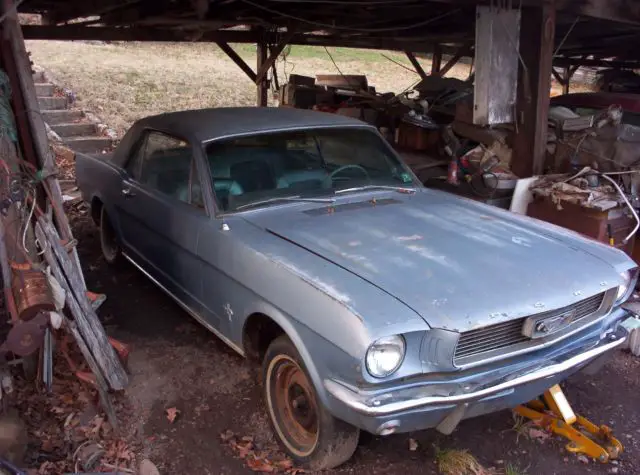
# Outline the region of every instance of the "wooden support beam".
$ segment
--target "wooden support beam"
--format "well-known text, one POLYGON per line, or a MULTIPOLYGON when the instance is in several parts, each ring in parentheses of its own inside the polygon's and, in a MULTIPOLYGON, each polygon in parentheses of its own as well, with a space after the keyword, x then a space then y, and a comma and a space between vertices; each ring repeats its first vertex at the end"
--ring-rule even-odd
POLYGON ((264 80, 268 71, 275 63, 278 57, 282 52, 292 38, 296 34, 294 29, 288 31, 286 35, 272 48, 270 48, 270 54, 262 63, 257 70, 256 77, 256 83, 264 80))
POLYGON ((256 82, 256 74, 251 68, 236 52, 228 43, 221 41, 217 42, 217 44, 224 53, 247 75, 255 85, 256 82))
POLYGON ((431 75, 436 75, 440 74, 441 65, 442 59, 442 48, 440 44, 435 44, 433 51, 432 60, 431 75))
POLYGON ((546 143, 548 114, 550 99, 550 90, 554 45, 556 13, 552 0, 545 0, 542 7, 523 8, 521 28, 520 54, 526 66, 520 65, 516 110, 517 132, 514 142, 512 169, 517 176, 523 178, 542 173, 546 154, 546 143))
MULTIPOLYGON (((264 40, 268 43, 277 44, 280 36, 269 32, 259 36, 255 30, 224 30, 208 31, 194 35, 193 31, 174 28, 166 28, 145 26, 125 27, 86 26, 74 24, 67 25, 22 25, 24 39, 37 40, 86 40, 109 41, 200 42, 217 42, 254 44, 259 40, 264 40)), ((441 35, 432 35, 416 38, 404 38, 400 37, 384 38, 361 36, 325 35, 297 32, 287 44, 336 47, 347 47, 367 49, 403 51, 407 50, 417 53, 433 53, 434 41, 446 41, 455 45, 443 45, 439 47, 443 54, 454 54, 459 50, 455 43, 459 44, 461 38, 446 38, 441 35)))
MULTIPOLYGON (((262 78, 256 78, 257 96, 257 107, 266 107, 268 103, 268 88, 266 79, 263 74, 262 78)), ((262 41, 257 43, 257 71, 261 71, 263 67, 267 60, 267 52, 268 48, 266 43, 262 41)))
POLYGON ((418 61, 415 55, 411 52, 407 50, 405 53, 407 57, 422 80, 424 80, 428 77, 422 66, 418 61))
POLYGON ((461 47, 457 53, 452 57, 449 60, 440 70, 439 73, 440 76, 443 77, 459 62, 461 58, 465 56, 469 56, 471 52, 471 46, 472 45, 468 44, 461 47))
POLYGON ((555 69, 556 68, 552 68, 551 73, 552 71, 552 74, 556 80, 560 85, 564 85, 565 83, 564 77, 560 75, 555 69))

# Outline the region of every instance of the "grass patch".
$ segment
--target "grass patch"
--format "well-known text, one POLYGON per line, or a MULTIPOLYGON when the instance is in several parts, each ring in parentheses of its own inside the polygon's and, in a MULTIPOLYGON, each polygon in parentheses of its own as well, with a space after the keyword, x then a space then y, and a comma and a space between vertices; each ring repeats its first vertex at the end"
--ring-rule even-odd
POLYGON ((525 469, 520 468, 519 464, 514 464, 510 463, 505 466, 505 475, 527 475, 527 470, 525 469))
POLYGON ((435 459, 439 472, 444 475, 492 475, 494 472, 484 468, 468 450, 463 450, 447 449, 441 450, 436 447, 435 459))

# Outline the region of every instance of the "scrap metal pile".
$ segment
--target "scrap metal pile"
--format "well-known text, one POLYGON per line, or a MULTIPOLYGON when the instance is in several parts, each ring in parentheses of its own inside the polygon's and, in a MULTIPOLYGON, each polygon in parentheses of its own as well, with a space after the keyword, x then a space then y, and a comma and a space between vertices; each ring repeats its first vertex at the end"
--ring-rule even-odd
POLYGON ((0 327, 0 374, 6 397, 11 389, 9 365, 21 364, 38 378, 49 390, 52 386, 53 371, 52 362, 54 347, 60 349, 76 375, 97 388, 104 408, 112 424, 116 423, 109 390, 122 390, 127 386, 128 378, 121 360, 127 349, 107 336, 94 310, 105 298, 87 290, 71 230, 63 206, 63 201, 53 157, 47 139, 44 123, 40 115, 28 60, 16 22, 8 20, 2 24, 6 30, 17 29, 9 34, 11 49, 3 48, 1 57, 3 69, 0 73, 0 268, 3 280, 4 302, 9 318, 8 326, 0 327), (67 348, 74 341, 85 361, 73 361, 67 348))
POLYGON ((428 76, 399 94, 379 92, 369 84, 365 76, 351 75, 322 75, 314 77, 290 75, 289 80, 279 91, 280 106, 312 109, 357 118, 377 127, 390 144, 399 152, 423 183, 489 201, 495 198, 494 203, 508 208, 508 200, 515 185, 515 178, 510 169, 512 150, 513 129, 509 125, 491 128, 474 125, 472 75, 468 81, 435 75, 428 76))

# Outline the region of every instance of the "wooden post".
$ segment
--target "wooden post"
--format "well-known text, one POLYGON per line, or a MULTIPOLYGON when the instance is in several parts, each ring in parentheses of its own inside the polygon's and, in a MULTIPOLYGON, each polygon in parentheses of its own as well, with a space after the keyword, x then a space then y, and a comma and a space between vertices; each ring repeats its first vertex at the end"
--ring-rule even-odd
POLYGON ((520 65, 516 111, 517 132, 514 143, 512 170, 518 177, 523 178, 542 173, 546 154, 546 141, 554 44, 556 11, 552 0, 545 0, 542 7, 523 8, 521 28, 520 55, 526 66, 520 65))
MULTIPOLYGON (((257 88, 257 107, 267 107, 267 99, 268 89, 266 75, 265 73, 261 78, 257 78, 256 86, 257 88)), ((261 71, 263 67, 267 60, 267 51, 268 49, 266 43, 262 41, 257 43, 257 71, 261 71)))
POLYGON ((432 60, 431 75, 439 75, 441 67, 442 59, 442 49, 440 44, 435 44, 432 56, 432 60))

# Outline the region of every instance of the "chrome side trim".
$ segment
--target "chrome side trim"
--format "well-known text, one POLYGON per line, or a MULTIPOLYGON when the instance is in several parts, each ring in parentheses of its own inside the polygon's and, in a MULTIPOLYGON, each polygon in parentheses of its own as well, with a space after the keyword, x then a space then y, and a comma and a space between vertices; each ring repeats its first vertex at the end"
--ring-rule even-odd
MULTIPOLYGON (((325 379, 324 386, 329 393, 351 409, 368 416, 382 416, 432 405, 452 405, 477 400, 528 383, 551 377, 576 367, 621 345, 626 340, 627 332, 610 335, 614 340, 591 349, 566 360, 504 382, 477 391, 449 396, 426 396, 398 401, 384 402, 384 393, 376 396, 361 392, 356 392, 333 380, 325 379)), ((398 390, 395 395, 401 395, 402 390, 398 390)), ((393 394, 393 390, 391 390, 385 394, 393 394)))
POLYGON ((230 340, 224 336, 199 315, 183 302, 163 285, 153 277, 130 257, 124 252, 123 256, 158 287, 171 298, 197 321, 231 348, 242 356, 245 357, 244 351, 230 340))

